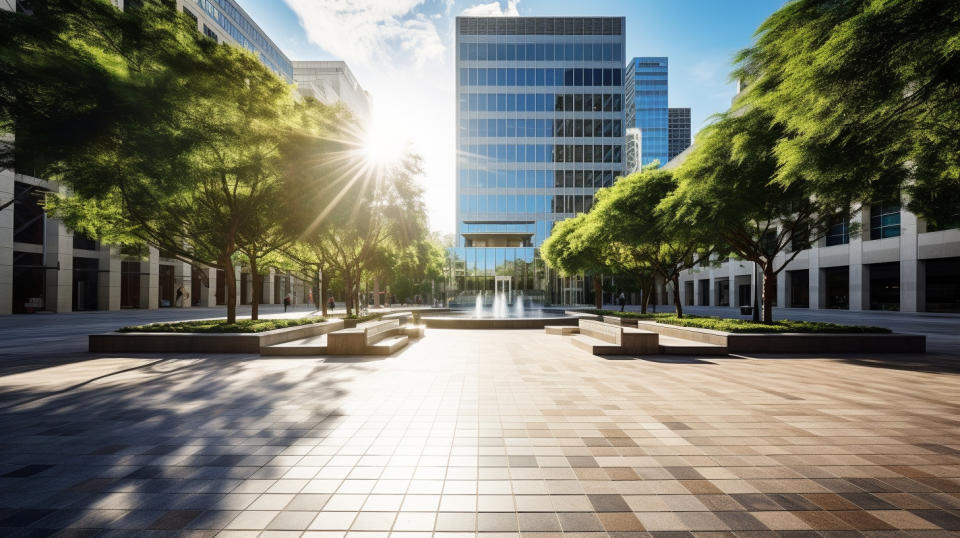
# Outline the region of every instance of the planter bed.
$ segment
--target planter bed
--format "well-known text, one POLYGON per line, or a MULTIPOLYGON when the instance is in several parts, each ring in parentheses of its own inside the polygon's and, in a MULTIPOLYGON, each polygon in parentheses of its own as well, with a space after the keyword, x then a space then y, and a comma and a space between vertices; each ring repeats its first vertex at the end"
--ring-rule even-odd
POLYGON ((779 354, 800 353, 856 353, 860 352, 883 353, 924 353, 926 336, 920 335, 877 333, 737 333, 690 327, 685 327, 643 320, 638 320, 638 327, 667 336, 726 347, 730 353, 775 353, 779 354))
POLYGON ((176 353, 259 353, 261 347, 313 336, 317 336, 343 328, 343 320, 337 319, 328 321, 254 333, 217 333, 157 332, 113 332, 88 336, 88 351, 93 352, 176 353))

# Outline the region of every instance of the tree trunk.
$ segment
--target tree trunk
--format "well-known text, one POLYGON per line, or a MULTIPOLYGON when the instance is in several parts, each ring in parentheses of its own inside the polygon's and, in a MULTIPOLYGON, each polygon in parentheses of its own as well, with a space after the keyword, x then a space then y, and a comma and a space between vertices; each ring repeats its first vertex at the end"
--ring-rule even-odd
POLYGON ((251 320, 258 320, 258 308, 260 301, 262 298, 262 280, 258 272, 258 266, 256 258, 253 256, 248 256, 251 272, 252 286, 251 309, 251 320))
POLYGON ((347 316, 350 316, 352 312, 352 305, 353 301, 352 292, 352 284, 351 275, 349 269, 345 268, 343 272, 344 282, 344 293, 346 313, 347 316))
POLYGON ((595 275, 593 278, 594 282, 595 302, 595 306, 597 310, 601 310, 603 307, 603 290, 602 275, 595 275))
POLYGON ((648 306, 650 302, 651 297, 653 288, 655 285, 655 280, 654 282, 642 287, 641 290, 642 295, 641 313, 647 313, 648 306))
POLYGON ((773 322, 772 311, 774 300, 776 278, 773 272, 772 262, 768 262, 763 269, 763 293, 762 297, 763 305, 763 311, 762 322, 768 324, 773 322))
POLYGON ((220 259, 220 265, 224 272, 227 314, 227 323, 231 324, 236 322, 236 312, 237 308, 236 299, 236 275, 232 266, 230 256, 227 255, 220 259))
POLYGON ((674 286, 674 293, 673 291, 676 316, 681 319, 683 314, 682 309, 682 304, 679 291, 679 275, 674 275, 672 279, 674 286))

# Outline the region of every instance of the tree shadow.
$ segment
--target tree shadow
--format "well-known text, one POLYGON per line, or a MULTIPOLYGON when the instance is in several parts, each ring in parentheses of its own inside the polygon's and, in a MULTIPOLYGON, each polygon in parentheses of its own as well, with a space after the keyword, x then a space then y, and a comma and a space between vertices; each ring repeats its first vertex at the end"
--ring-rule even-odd
MULTIPOLYGON (((181 519, 192 519, 209 510, 240 510, 245 497, 230 493, 247 480, 277 481, 301 457, 347 418, 339 403, 349 394, 346 385, 357 376, 373 369, 363 364, 330 364, 312 361, 279 369, 250 355, 167 357, 100 375, 51 391, 28 386, 3 390, 0 425, 4 433, 0 446, 0 534, 13 535, 13 529, 28 529, 38 534, 65 528, 136 529, 168 524, 171 512, 181 519), (133 515, 150 520, 137 527, 127 527, 119 520, 133 515)), ((172 531, 187 529, 188 520, 179 527, 162 529, 172 531)))

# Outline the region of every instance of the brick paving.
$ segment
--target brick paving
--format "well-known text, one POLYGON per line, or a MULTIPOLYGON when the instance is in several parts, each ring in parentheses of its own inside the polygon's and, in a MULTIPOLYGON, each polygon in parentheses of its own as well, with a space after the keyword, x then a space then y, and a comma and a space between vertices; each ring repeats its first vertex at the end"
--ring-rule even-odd
POLYGON ((952 536, 960 531, 960 368, 948 362, 934 367, 916 367, 909 357, 777 358, 717 358, 653 357, 641 360, 609 360, 588 355, 559 337, 536 331, 429 331, 426 337, 392 358, 371 360, 271 359, 240 356, 109 358, 91 356, 0 376, 0 536, 260 536, 377 537, 545 535, 563 533, 587 536, 952 536))

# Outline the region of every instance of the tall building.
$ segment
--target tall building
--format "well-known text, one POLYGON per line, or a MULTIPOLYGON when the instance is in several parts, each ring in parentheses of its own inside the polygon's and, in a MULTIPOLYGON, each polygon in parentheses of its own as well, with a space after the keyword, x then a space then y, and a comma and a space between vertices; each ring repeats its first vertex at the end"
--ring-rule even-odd
POLYGON ((664 57, 635 57, 627 65, 625 73, 626 120, 628 128, 636 128, 641 130, 641 156, 640 165, 645 166, 655 161, 664 166, 669 159, 668 134, 668 59, 664 57))
POLYGON ((498 289, 552 303, 577 303, 585 301, 582 279, 555 279, 545 267, 536 250, 558 221, 589 210, 597 188, 611 185, 624 169, 624 120, 623 81, 625 18, 619 17, 458 17, 456 23, 457 166, 456 179, 456 216, 457 246, 453 251, 453 295, 468 303, 479 293, 490 297, 498 289))
POLYGON ((625 130, 625 157, 626 161, 625 170, 625 174, 632 174, 641 170, 642 148, 642 130, 631 127, 625 130))
MULTIPOLYGON (((176 289, 182 284, 192 297, 186 306, 214 306, 226 303, 223 271, 208 267, 198 267, 175 259, 153 247, 134 250, 105 245, 72 231, 61 222, 46 215, 41 204, 45 192, 65 192, 61 184, 9 170, 0 170, 0 314, 40 311, 60 312, 82 310, 118 310, 122 308, 155 308, 174 305, 176 289)), ((198 31, 219 42, 243 47, 255 53, 263 63, 290 83, 294 82, 293 64, 253 20, 234 0, 177 0, 175 7, 196 21, 198 31)), ((263 276, 262 297, 253 298, 253 276, 237 265, 234 269, 237 282, 237 303, 279 304, 288 291, 303 300, 307 297, 310 285, 291 275, 272 270, 263 276)), ((319 82, 320 75, 305 81, 304 88, 322 88, 323 102, 341 101, 367 114, 368 97, 343 62, 318 62, 324 64, 337 64, 327 82, 319 82)), ((0 9, 28 13, 23 4, 7 0, 0 0, 0 9)), ((133 8, 139 0, 111 0, 118 9, 133 8)))
POLYGON ((671 160, 690 146, 691 142, 691 108, 668 108, 668 160, 671 160))
POLYGON ((293 61, 294 80, 297 84, 299 93, 305 97, 312 97, 325 104, 333 104, 340 101, 349 108, 357 118, 368 121, 370 114, 370 97, 368 92, 362 88, 345 62, 341 61, 293 61))

